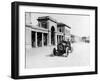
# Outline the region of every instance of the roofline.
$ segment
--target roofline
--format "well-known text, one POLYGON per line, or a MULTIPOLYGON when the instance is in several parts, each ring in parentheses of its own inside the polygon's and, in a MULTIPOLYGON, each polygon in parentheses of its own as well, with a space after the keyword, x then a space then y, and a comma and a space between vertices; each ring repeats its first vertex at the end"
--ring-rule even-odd
POLYGON ((71 29, 71 27, 69 27, 69 26, 65 24, 65 26, 71 29))
MULTIPOLYGON (((57 22, 56 20, 49 16, 43 16, 45 20, 45 18, 48 20, 50 20, 58 24, 62 24, 67 27, 71 29, 72 28, 67 25, 66 24, 57 22)), ((38 17, 37 21, 38 20, 43 18, 42 17, 38 17)))

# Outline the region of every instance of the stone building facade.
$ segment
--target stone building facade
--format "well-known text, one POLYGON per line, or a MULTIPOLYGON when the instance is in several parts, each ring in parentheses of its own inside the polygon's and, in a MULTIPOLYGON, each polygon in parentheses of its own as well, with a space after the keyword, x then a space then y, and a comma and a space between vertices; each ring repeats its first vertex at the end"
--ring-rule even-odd
POLYGON ((27 21, 25 25, 26 30, 25 28, 26 36, 25 34, 26 38, 25 36, 26 40, 25 41, 26 47, 33 48, 48 46, 56 46, 60 41, 70 39, 70 29, 72 29, 68 26, 66 24, 57 22, 57 21, 49 16, 41 16, 43 17, 38 17, 37 22, 38 20, 38 24, 39 25, 35 26, 31 24, 31 20, 30 19, 26 20, 28 19, 25 20, 27 21))

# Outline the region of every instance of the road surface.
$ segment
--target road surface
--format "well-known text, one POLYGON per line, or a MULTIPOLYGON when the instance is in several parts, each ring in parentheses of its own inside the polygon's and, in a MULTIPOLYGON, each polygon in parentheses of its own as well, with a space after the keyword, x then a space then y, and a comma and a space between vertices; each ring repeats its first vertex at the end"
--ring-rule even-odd
POLYGON ((55 47, 46 47, 40 48, 42 47, 36 48, 26 49, 26 68, 46 68, 50 67, 48 68, 53 67, 65 67, 80 66, 86 66, 90 64, 90 50, 89 43, 74 43, 73 45, 72 43, 73 51, 73 52, 69 54, 69 55, 68 57, 54 56, 50 56, 52 52, 52 49, 55 47))

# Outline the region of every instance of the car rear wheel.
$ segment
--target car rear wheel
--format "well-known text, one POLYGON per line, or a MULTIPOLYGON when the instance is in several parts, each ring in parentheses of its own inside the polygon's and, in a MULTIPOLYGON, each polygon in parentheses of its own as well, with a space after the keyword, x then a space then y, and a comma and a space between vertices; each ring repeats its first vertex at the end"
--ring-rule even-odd
POLYGON ((56 55, 56 48, 53 49, 53 54, 56 55))

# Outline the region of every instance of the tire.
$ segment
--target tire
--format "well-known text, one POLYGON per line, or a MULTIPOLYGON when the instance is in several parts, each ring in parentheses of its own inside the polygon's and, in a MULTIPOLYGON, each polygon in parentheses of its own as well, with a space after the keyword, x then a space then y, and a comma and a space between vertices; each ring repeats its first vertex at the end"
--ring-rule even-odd
POLYGON ((54 48, 53 51, 53 55, 56 55, 56 48, 54 48))

